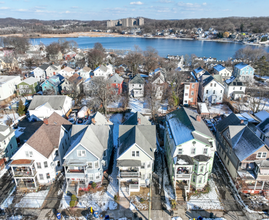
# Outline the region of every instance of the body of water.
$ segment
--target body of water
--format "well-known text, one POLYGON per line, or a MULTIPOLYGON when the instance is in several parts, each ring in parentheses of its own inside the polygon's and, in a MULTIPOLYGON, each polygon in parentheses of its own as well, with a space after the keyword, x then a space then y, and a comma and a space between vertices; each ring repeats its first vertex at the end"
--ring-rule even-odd
MULTIPOLYGON (((191 40, 168 39, 154 38, 146 38, 124 37, 81 37, 77 38, 66 38, 66 40, 73 40, 77 42, 80 48, 93 48, 95 42, 100 42, 104 48, 110 49, 114 49, 133 50, 135 45, 138 45, 142 50, 146 50, 147 47, 150 46, 154 48, 158 51, 160 56, 165 57, 169 54, 172 55, 177 55, 194 54, 199 57, 201 56, 218 58, 216 59, 221 60, 226 60, 234 55, 237 50, 246 46, 242 44, 234 43, 227 43, 207 41, 191 40)), ((59 38, 39 38, 37 39, 31 39, 32 44, 38 44, 41 42, 47 45, 53 42, 57 42, 59 38)), ((269 52, 269 47, 261 47, 268 52, 269 52)), ((254 48, 259 46, 251 46, 254 48)))

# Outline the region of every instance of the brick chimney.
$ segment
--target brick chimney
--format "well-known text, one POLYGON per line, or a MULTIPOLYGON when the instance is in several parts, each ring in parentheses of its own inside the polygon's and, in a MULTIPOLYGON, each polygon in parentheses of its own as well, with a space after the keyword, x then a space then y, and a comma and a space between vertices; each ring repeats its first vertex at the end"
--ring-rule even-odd
POLYGON ((138 124, 141 124, 141 118, 138 118, 138 124))
POLYGON ((244 120, 241 120, 240 123, 243 124, 244 124, 244 120))
POLYGON ((199 115, 196 116, 196 121, 201 122, 201 116, 199 115))
POLYGON ((94 125, 96 123, 95 118, 92 118, 91 120, 94 125))
POLYGON ((48 125, 48 119, 46 118, 45 117, 43 121, 44 123, 44 124, 48 125))

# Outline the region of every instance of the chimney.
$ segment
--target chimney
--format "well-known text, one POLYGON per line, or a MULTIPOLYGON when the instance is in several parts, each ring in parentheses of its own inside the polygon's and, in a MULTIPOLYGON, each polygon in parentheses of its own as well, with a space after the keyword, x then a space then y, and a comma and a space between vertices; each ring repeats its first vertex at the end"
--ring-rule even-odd
POLYGON ((92 118, 91 120, 94 125, 96 123, 95 118, 92 118))
POLYGON ((138 118, 138 124, 141 124, 141 120, 142 119, 138 118))
POLYGON ((196 121, 201 122, 201 116, 199 115, 196 116, 196 121))
POLYGON ((241 120, 240 123, 243 124, 244 124, 244 120, 241 120))
POLYGON ((48 125, 48 119, 46 118, 43 120, 44 124, 48 125))

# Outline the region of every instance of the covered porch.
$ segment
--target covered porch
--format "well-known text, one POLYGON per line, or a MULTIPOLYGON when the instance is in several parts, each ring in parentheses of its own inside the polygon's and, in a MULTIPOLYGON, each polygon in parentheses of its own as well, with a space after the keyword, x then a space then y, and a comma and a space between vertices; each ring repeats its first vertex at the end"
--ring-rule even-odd
POLYGON ((34 164, 34 160, 20 159, 18 160, 13 160, 10 165, 15 183, 18 188, 33 189, 37 188, 38 186, 38 184, 36 176, 37 172, 34 164))
POLYGON ((141 161, 137 160, 120 160, 118 161, 117 162, 117 166, 119 169, 118 174, 118 178, 140 178, 141 176, 141 171, 140 173, 141 165, 141 161))
POLYGON ((119 180, 119 189, 120 187, 119 192, 120 190, 119 194, 122 198, 124 195, 122 194, 125 194, 125 196, 130 196, 130 193, 133 192, 139 192, 140 190, 140 179, 131 179, 127 180, 119 180))

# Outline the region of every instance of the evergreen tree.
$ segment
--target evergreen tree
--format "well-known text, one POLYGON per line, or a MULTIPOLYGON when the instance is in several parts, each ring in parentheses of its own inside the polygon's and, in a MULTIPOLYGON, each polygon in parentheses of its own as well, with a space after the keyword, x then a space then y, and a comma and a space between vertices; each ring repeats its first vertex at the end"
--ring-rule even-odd
POLYGON ((19 101, 18 112, 19 116, 21 116, 25 114, 25 107, 22 101, 22 100, 19 101))

